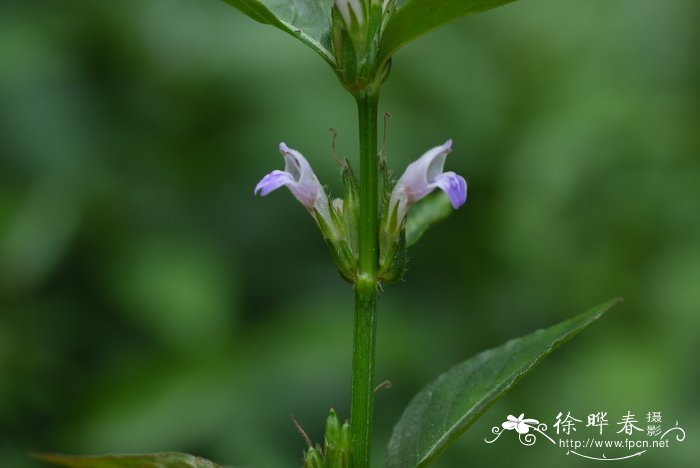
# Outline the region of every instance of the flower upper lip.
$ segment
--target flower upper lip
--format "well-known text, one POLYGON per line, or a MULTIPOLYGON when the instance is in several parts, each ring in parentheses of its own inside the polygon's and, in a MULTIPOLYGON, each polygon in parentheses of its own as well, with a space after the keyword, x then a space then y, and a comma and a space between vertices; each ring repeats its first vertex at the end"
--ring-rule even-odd
POLYGON ((465 203, 467 195, 467 183, 463 177, 451 171, 443 172, 446 156, 451 152, 452 140, 447 140, 444 144, 433 148, 424 153, 420 158, 410 164, 396 184, 392 192, 390 200, 390 213, 396 208, 400 220, 406 213, 408 208, 414 203, 427 195, 437 187, 447 194, 454 208, 458 208, 465 203))
POLYGON ((285 143, 281 141, 279 149, 285 160, 285 171, 275 170, 266 175, 255 187, 254 194, 266 195, 282 186, 287 186, 294 196, 311 212, 316 209, 322 212, 324 199, 327 208, 327 198, 321 185, 308 162, 301 153, 288 147, 285 143))

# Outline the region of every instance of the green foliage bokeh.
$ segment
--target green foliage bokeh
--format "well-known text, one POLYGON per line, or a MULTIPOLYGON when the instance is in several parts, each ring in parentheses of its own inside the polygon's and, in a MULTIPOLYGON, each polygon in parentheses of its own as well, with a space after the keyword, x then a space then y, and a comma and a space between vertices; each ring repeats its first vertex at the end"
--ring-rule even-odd
MULTIPOLYGON (((313 221, 288 193, 254 198, 252 188, 265 173, 284 164, 276 149, 280 139, 307 156, 322 181, 338 196, 342 190, 327 128, 338 129, 338 153, 356 163, 356 109, 325 62, 281 32, 255 23, 218 0, 131 0, 118 2, 11 0, 0 5, 0 466, 32 466, 27 450, 78 453, 184 451, 224 463, 276 468, 299 465, 303 443, 287 417, 291 412, 317 441, 329 406, 348 416, 353 292, 337 276, 313 221)), ((618 295, 626 301, 526 378, 437 462, 436 466, 535 466, 584 465, 550 446, 488 445, 482 441, 509 414, 525 414, 551 423, 559 411, 612 413, 660 411, 692 433, 700 432, 700 370, 696 361, 700 324, 700 118, 700 4, 691 0, 532 0, 457 21, 398 52, 382 94, 381 110, 390 112, 387 152, 395 173, 426 150, 452 137, 456 143, 445 167, 466 176, 470 195, 464 208, 429 230, 411 250, 406 283, 387 287, 379 305, 377 381, 391 380, 393 388, 377 393, 375 443, 376 461, 382 461, 389 432, 411 397, 441 371, 483 349, 559 321, 618 295)), ((698 452, 691 440, 630 462, 634 466, 691 466, 698 452)))

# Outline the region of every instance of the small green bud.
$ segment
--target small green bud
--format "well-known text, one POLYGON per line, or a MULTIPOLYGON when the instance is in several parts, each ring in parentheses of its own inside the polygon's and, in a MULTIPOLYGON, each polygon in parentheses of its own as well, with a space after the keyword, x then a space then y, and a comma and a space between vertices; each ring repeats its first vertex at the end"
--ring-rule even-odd
MULTIPOLYGON (((331 36, 336 62, 336 71, 344 87, 352 92, 356 88, 360 87, 361 55, 366 33, 362 24, 355 14, 355 9, 350 9, 348 0, 335 0, 332 9, 332 21, 331 36)), ((363 5, 357 0, 352 1, 358 4, 361 11, 363 5)))
POLYGON ((377 88, 385 78, 387 69, 379 70, 378 58, 381 30, 386 18, 381 0, 333 0, 331 11, 331 40, 334 51, 336 63, 336 72, 345 88, 353 94, 357 94, 371 87, 377 88))
POLYGON ((319 450, 311 446, 305 453, 304 458, 304 463, 303 468, 325 468, 324 461, 322 455, 319 450))
POLYGON ((327 418, 324 439, 324 456, 326 467, 334 467, 338 466, 340 455, 339 447, 340 437, 340 423, 335 411, 331 409, 327 418))
POLYGON ((323 459, 325 464, 325 468, 352 468, 350 464, 350 448, 349 425, 347 422, 341 427, 340 421, 334 409, 330 409, 326 422, 324 437, 323 459))
POLYGON ((341 427, 339 419, 334 409, 330 409, 326 422, 324 437, 325 439, 325 447, 327 448, 330 446, 336 446, 340 443, 341 431, 341 427))
POLYGON ((340 458, 338 466, 344 468, 350 468, 352 465, 351 439, 350 426, 349 422, 346 420, 343 424, 341 428, 341 435, 339 448, 340 458))
POLYGON ((342 216, 347 240, 356 259, 359 257, 359 219, 360 215, 359 198, 359 187, 357 181, 348 160, 344 160, 341 169, 341 173, 344 186, 344 196, 342 216))

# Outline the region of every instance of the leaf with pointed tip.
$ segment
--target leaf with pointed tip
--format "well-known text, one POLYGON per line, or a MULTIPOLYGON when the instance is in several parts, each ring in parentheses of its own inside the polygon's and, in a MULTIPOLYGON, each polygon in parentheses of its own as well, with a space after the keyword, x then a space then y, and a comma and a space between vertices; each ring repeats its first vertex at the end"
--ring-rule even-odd
POLYGON ((111 455, 95 456, 80 456, 57 454, 32 454, 33 457, 43 462, 57 466, 62 466, 72 468, 221 468, 221 466, 202 458, 187 454, 175 452, 164 452, 151 454, 111 455))
POLYGON ((335 62, 330 39, 331 1, 327 0, 223 0, 228 4, 236 8, 251 18, 261 23, 272 25, 292 35, 317 52, 333 67, 335 62))
POLYGON ((507 342, 499 347, 487 350, 459 364, 441 375, 415 396, 394 428, 388 447, 388 459, 385 466, 391 468, 425 467, 432 462, 499 398, 550 353, 584 329, 622 299, 617 298, 593 308, 573 318, 553 326, 507 342))
POLYGON ((406 224, 406 246, 409 247, 416 243, 430 226, 450 216, 454 210, 449 199, 443 192, 439 192, 424 198, 411 207, 408 213, 406 224))
POLYGON ((464 16, 489 10, 516 0, 406 0, 396 11, 389 20, 382 34, 381 48, 380 53, 381 63, 389 59, 400 47, 421 35, 431 30, 464 16))

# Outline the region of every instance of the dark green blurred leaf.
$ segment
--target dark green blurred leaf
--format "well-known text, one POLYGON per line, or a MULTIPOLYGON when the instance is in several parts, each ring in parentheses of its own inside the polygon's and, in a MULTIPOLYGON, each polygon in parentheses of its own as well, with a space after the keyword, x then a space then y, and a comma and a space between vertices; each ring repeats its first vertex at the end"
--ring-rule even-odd
POLYGON ((33 454, 35 458, 47 463, 59 466, 82 468, 127 468, 131 467, 148 468, 215 468, 220 466, 208 460, 188 454, 173 452, 164 452, 154 454, 120 455, 88 456, 76 456, 56 454, 33 454))
POLYGON ((380 55, 382 62, 392 56, 400 47, 427 32, 463 16, 488 10, 511 2, 515 0, 407 0, 390 19, 382 36, 380 55))
POLYGON ((22 291, 37 285, 49 275, 55 266, 68 249, 79 226, 82 209, 78 194, 66 187, 62 181, 46 180, 35 184, 21 204, 11 222, 6 226, 0 226, 0 291, 22 291))
POLYGON ((409 247, 417 242, 431 225, 448 217, 454 211, 448 197, 441 192, 425 198, 414 205, 409 211, 406 223, 406 246, 409 247))
POLYGON ((272 25, 292 35, 310 47, 322 56, 329 64, 334 65, 334 61, 330 39, 330 13, 331 1, 315 0, 223 0, 260 23, 272 25))
POLYGON ((441 375, 415 396, 394 428, 389 444, 387 466, 401 468, 425 466, 432 462, 450 445, 487 409, 546 356, 588 326, 621 299, 617 298, 547 329, 539 330, 526 336, 511 340, 499 347, 485 351, 459 364, 441 375))

